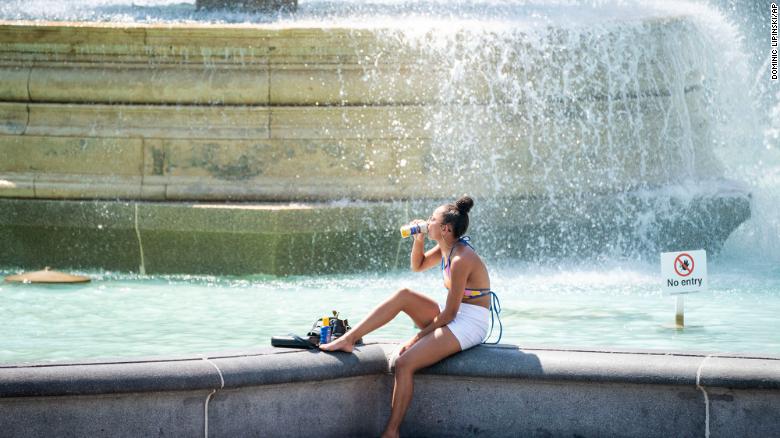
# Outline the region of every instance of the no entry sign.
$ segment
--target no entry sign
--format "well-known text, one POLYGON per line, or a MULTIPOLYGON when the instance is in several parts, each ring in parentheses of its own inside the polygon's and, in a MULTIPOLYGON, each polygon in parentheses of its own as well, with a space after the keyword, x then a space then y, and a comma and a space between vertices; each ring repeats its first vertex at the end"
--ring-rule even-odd
POLYGON ((661 269, 663 280, 663 291, 670 294, 676 294, 696 292, 707 290, 707 263, 705 250, 688 250, 690 251, 671 252, 661 253, 661 269))

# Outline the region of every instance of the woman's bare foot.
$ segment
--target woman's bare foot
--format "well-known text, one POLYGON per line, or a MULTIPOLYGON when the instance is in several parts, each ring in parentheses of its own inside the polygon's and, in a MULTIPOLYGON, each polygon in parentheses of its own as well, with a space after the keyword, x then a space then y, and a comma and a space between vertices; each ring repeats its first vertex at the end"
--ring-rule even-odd
POLYGON ((354 346, 354 342, 347 336, 345 335, 327 344, 320 344, 319 346, 320 350, 333 352, 336 351, 343 351, 349 353, 353 351, 354 346))
POLYGON ((399 436, 400 436, 398 431, 393 432, 391 431, 387 431, 387 430, 382 433, 381 438, 399 438, 399 436))

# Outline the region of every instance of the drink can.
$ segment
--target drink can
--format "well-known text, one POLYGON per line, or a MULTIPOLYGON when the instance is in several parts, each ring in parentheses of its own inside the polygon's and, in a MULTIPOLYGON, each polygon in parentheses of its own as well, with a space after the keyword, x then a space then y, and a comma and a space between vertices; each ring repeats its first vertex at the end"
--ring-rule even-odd
POLYGON ((406 238, 411 236, 417 234, 423 233, 424 235, 428 231, 427 227, 427 223, 418 223, 404 226, 400 228, 402 238, 406 238))
POLYGON ((322 326, 320 330, 320 344, 326 344, 331 342, 331 336, 330 317, 322 317, 322 326))

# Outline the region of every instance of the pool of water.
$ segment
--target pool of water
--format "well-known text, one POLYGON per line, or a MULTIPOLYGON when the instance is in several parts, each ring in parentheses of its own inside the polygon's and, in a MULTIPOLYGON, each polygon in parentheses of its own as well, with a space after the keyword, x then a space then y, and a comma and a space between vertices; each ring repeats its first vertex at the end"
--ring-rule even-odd
MULTIPOLYGON (((445 300, 438 272, 431 271, 424 273, 397 272, 378 274, 280 278, 266 277, 141 276, 100 272, 87 272, 94 280, 86 285, 45 285, 0 283, 0 333, 0 363, 9 363, 201 353, 269 346, 271 336, 294 332, 304 335, 316 318, 336 309, 354 325, 378 302, 399 288, 407 287, 424 292, 436 300, 445 300)), ((662 294, 659 268, 655 265, 628 261, 567 265, 543 265, 509 261, 491 269, 494 287, 502 300, 503 342, 525 346, 580 348, 654 349, 672 351, 735 352, 780 355, 780 266, 741 266, 736 262, 716 258, 709 268, 709 291, 686 296, 686 329, 673 330, 676 298, 662 294)), ((367 340, 403 340, 417 332, 410 319, 404 315, 368 336, 367 340)), ((15 272, 5 269, 3 276, 15 272)))
MULTIPOLYGON (((741 16, 735 11, 725 18, 711 4, 735 5, 730 0, 689 2, 581 1, 572 15, 569 2, 481 1, 431 2, 435 7, 410 7, 414 2, 387 0, 366 3, 349 1, 301 1, 298 13, 289 15, 196 11, 194 0, 91 0, 80 2, 11 0, 0 3, 1 20, 60 20, 159 23, 180 22, 275 23, 280 26, 330 23, 380 27, 395 23, 411 29, 419 22, 442 29, 473 27, 471 19, 492 30, 498 20, 511 28, 558 23, 561 27, 678 13, 701 19, 707 35, 714 35, 728 50, 719 50, 706 82, 718 105, 711 105, 719 145, 714 146, 729 178, 749 184, 752 197, 751 218, 727 240, 722 257, 711 256, 709 270, 709 291, 686 296, 686 329, 672 329, 676 298, 663 295, 659 263, 604 259, 538 263, 510 261, 490 265, 494 289, 499 293, 503 309, 504 342, 524 346, 583 348, 651 349, 670 351, 736 352, 780 355, 780 220, 775 210, 780 200, 780 117, 780 93, 766 75, 768 11, 746 18, 740 34, 729 22, 741 16), (745 48, 739 43, 746 28, 749 37, 745 48)), ((383 274, 295 277, 143 276, 125 273, 81 272, 94 278, 88 285, 60 286, 0 283, 0 363, 189 354, 270 346, 271 335, 307 332, 314 320, 336 308, 354 324, 380 301, 401 287, 410 287, 443 302, 444 293, 439 272, 415 273, 400 271, 383 274)), ((408 317, 402 316, 367 338, 403 340, 417 331, 408 317)), ((469 144, 470 136, 445 136, 446 144, 469 144)), ((17 271, 0 267, 2 277, 17 271)), ((524 83, 506 81, 509 90, 524 83)), ((554 160, 550 172, 563 160, 554 160)))

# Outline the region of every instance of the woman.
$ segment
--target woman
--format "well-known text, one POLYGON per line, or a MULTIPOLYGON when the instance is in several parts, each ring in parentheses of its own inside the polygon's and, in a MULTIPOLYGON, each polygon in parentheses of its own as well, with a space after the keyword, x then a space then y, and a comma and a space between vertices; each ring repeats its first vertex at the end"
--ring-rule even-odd
MULTIPOLYGON (((491 299, 490 280, 486 266, 463 236, 469 225, 468 213, 473 206, 473 199, 464 196, 455 203, 443 205, 437 208, 427 222, 429 239, 436 241, 437 245, 425 252, 423 234, 415 234, 411 254, 411 269, 418 273, 440 264, 448 294, 443 307, 424 294, 407 289, 401 289, 374 309, 368 316, 355 327, 337 340, 319 347, 325 351, 352 351, 355 341, 392 320, 399 312, 404 311, 422 330, 402 345, 395 363, 395 377, 391 415, 382 437, 397 437, 403 418, 411 400, 413 391, 413 375, 417 370, 431 365, 455 353, 465 350, 483 342, 487 334, 490 317, 491 299)), ((411 223, 424 222, 418 220, 411 223)))

